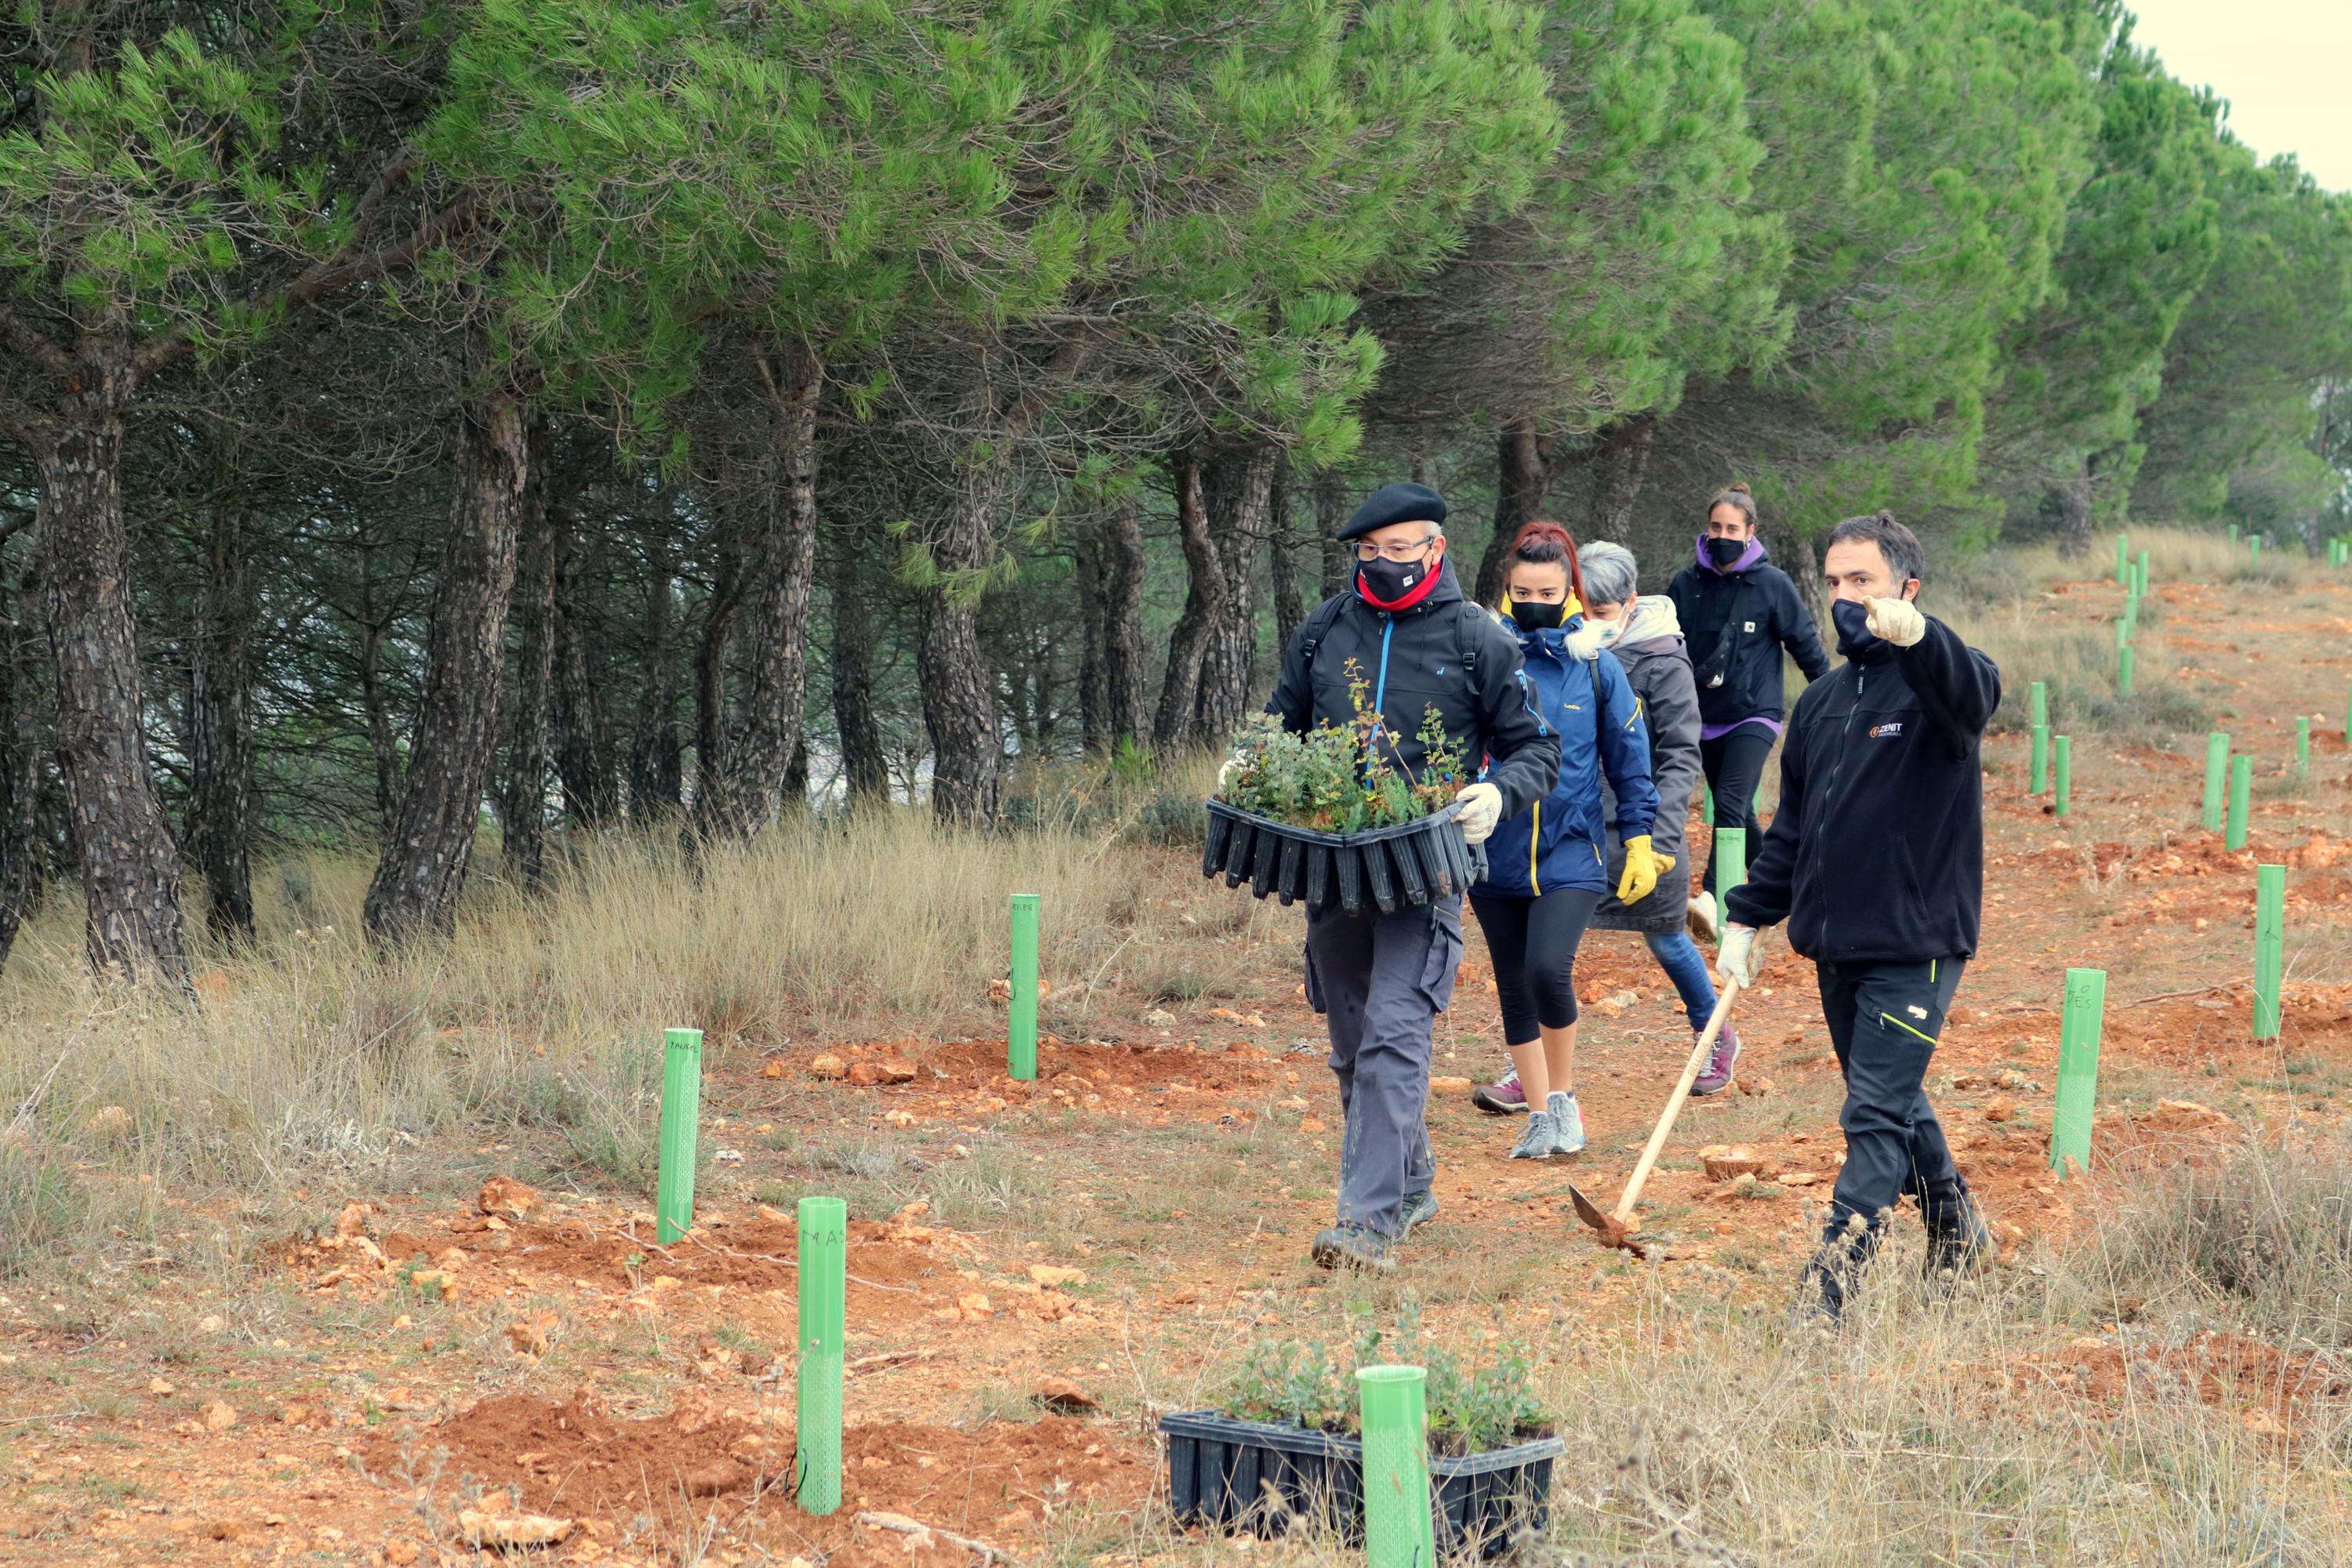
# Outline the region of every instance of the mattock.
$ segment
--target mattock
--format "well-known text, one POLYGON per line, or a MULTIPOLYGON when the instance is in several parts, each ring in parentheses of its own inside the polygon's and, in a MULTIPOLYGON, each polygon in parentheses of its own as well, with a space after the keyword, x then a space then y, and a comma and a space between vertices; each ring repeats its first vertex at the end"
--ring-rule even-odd
POLYGON ((1569 1193, 1578 1216, 1599 1234, 1603 1246, 1623 1249, 1646 1259, 1646 1247, 1633 1238, 1639 1227, 1633 1216, 1639 1197, 1659 1157, 1675 1121, 1728 1016, 1742 987, 1737 982, 1727 982, 1614 1210, 1605 1213, 1571 1183, 1569 1193))

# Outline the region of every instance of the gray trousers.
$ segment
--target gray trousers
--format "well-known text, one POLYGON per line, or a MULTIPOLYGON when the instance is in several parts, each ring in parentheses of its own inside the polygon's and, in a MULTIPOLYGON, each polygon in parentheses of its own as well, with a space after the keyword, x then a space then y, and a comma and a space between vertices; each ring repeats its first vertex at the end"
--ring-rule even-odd
POLYGON ((1309 915, 1306 945, 1306 984, 1309 1003, 1326 1016, 1345 1122, 1339 1184, 1338 1219, 1393 1237, 1399 1234, 1403 1196, 1431 1187, 1436 1169, 1424 1119, 1432 1059, 1433 1016, 1449 1004, 1463 949, 1459 896, 1434 904, 1350 916, 1333 906, 1309 915))

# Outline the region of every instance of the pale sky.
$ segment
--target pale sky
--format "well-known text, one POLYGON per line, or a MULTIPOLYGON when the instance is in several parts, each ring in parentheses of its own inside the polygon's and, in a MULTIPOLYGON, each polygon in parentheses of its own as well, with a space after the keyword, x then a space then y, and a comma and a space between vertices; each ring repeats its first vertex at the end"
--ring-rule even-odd
POLYGON ((2287 151, 2326 189, 2352 192, 2352 0, 2126 0, 2138 18, 2135 39, 2157 51, 2172 75, 2190 86, 2210 86, 2231 105, 2228 121, 2237 139, 2265 159, 2287 151))

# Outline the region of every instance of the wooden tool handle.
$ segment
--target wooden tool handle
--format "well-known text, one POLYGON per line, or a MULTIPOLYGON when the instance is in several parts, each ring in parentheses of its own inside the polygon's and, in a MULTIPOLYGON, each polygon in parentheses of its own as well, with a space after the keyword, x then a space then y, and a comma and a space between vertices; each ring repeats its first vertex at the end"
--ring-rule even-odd
POLYGON ((1631 1218, 1642 1190, 1662 1152, 1678 1113, 1727 1021, 1740 987, 1737 982, 1727 982, 1696 1042, 1660 1119, 1642 1153, 1612 1217, 1622 1222, 1631 1218))

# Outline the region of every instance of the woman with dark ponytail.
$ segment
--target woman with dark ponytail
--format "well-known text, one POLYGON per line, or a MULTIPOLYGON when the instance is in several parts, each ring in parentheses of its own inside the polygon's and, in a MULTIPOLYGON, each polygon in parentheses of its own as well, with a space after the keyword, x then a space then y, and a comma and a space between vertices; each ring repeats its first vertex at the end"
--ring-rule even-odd
MULTIPOLYGON (((1784 647, 1810 682, 1826 674, 1830 664, 1812 620, 1788 575, 1770 563, 1759 537, 1758 507, 1747 484, 1738 483, 1715 494, 1696 543, 1696 561, 1675 574, 1667 590, 1685 636, 1698 689, 1702 766, 1715 803, 1715 827, 1748 830, 1750 855, 1759 850, 1751 805, 1767 759, 1782 731, 1785 710, 1781 655, 1784 647)), ((1711 939, 1717 927, 1716 870, 1712 846, 1701 893, 1691 900, 1693 924, 1711 939)))
POLYGON ((1536 521, 1522 528, 1506 562, 1506 595, 1499 612, 1519 637, 1531 703, 1561 746, 1558 783, 1543 801, 1501 822, 1486 843, 1487 876, 1469 892, 1492 959, 1509 1053, 1530 1120, 1511 1151, 1512 1158, 1544 1159, 1581 1150, 1586 1140, 1572 1083, 1577 1014, 1572 965, 1584 929, 1608 889, 1602 783, 1604 775, 1616 801, 1616 831, 1627 858, 1617 896, 1635 901, 1654 889, 1662 867, 1649 837, 1656 809, 1645 726, 1621 663, 1600 656, 1616 629, 1582 616, 1582 584, 1573 540, 1557 522, 1536 521))

